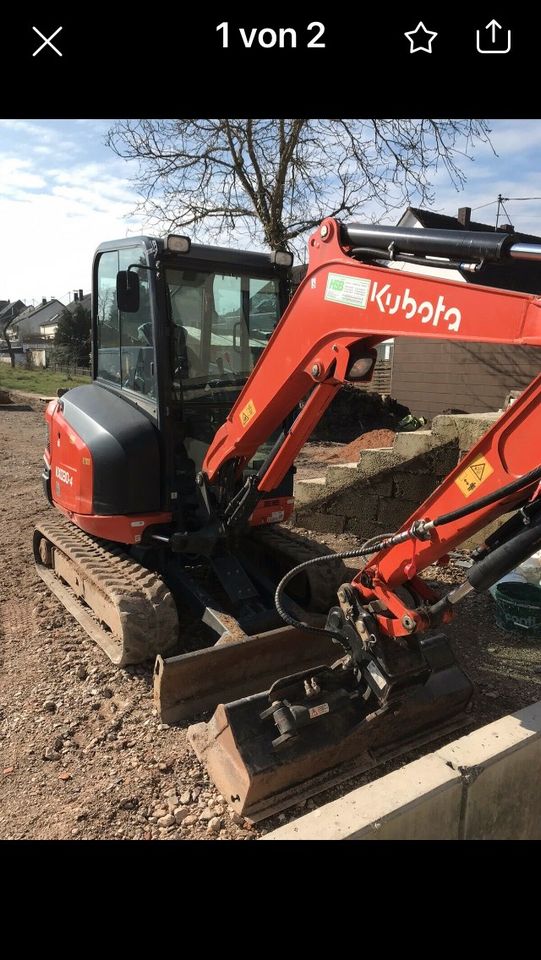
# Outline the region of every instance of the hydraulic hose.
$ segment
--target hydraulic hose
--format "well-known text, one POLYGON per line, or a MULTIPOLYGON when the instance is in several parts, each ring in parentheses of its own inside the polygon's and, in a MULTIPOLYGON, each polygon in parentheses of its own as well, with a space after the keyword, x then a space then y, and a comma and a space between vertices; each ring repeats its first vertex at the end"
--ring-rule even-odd
POLYGON ((472 503, 443 515, 431 521, 430 526, 435 527, 443 525, 460 519, 464 517, 504 498, 528 486, 534 482, 541 479, 541 466, 539 466, 528 473, 503 487, 487 495, 476 500, 472 503))
MULTIPOLYGON (((329 629, 312 626, 291 616, 285 609, 282 601, 285 588, 303 570, 315 564, 366 556, 374 553, 415 536, 413 528, 402 533, 384 534, 370 539, 357 549, 310 559, 293 568, 282 578, 275 591, 275 607, 282 620, 290 626, 316 634, 327 634, 343 645, 344 637, 340 632, 329 629)), ((529 486, 533 483, 541 479, 541 465, 511 483, 463 507, 440 516, 424 524, 425 528, 437 527, 460 519, 529 486)))
POLYGON ((330 553, 324 556, 313 558, 300 564, 289 571, 282 579, 276 588, 274 601, 277 612, 284 622, 293 627, 312 633, 321 635, 325 633, 344 646, 344 636, 339 632, 326 628, 316 627, 296 619, 285 610, 282 601, 285 588, 297 575, 307 568, 315 564, 366 556, 374 553, 386 546, 391 545, 395 534, 388 533, 368 539, 360 548, 339 553, 330 553))

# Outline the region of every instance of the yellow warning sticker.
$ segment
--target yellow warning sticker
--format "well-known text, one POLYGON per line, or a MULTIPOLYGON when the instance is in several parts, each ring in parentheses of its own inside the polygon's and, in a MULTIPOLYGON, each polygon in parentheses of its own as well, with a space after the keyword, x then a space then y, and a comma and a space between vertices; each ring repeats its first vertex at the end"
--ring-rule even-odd
POLYGON ((485 457, 478 457, 463 470, 455 480, 455 482, 461 491, 463 495, 467 498, 494 472, 493 468, 485 457))
POLYGON ((241 424, 244 428, 256 413, 256 409, 254 404, 251 399, 239 414, 241 424))

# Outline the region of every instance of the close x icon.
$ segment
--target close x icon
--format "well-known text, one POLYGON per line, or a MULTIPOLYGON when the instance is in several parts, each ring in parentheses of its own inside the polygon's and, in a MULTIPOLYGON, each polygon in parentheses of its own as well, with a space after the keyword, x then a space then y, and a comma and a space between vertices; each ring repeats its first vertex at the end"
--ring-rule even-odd
POLYGON ((52 42, 62 30, 64 28, 60 25, 54 32, 47 36, 37 27, 33 25, 32 29, 42 42, 40 46, 34 50, 32 56, 35 57, 43 51, 49 50, 58 56, 62 58, 62 53, 58 47, 54 44, 52 42))

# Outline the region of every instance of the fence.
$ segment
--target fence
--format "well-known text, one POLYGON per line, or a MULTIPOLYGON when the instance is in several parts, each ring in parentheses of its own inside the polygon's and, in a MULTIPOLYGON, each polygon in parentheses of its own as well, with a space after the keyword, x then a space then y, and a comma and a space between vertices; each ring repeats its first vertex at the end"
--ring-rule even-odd
POLYGON ((90 366, 82 366, 77 364, 65 362, 66 363, 56 363, 49 361, 47 364, 47 369, 53 372, 68 374, 74 376, 83 376, 90 377, 91 375, 90 366))

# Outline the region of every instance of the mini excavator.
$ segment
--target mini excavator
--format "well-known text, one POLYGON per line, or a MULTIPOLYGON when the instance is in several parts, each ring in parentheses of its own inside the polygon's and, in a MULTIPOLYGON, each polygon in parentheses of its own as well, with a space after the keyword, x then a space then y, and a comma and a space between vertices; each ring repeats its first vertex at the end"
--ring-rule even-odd
POLYGON ((539 375, 399 530, 380 534, 350 552, 336 554, 279 526, 293 514, 293 470, 296 456, 342 385, 370 381, 380 341, 402 336, 541 346, 541 299, 529 294, 443 279, 430 268, 470 270, 541 258, 541 245, 521 242, 511 233, 415 229, 341 223, 329 217, 310 238, 308 272, 288 304, 291 257, 282 251, 269 255, 193 245, 184 237, 130 239, 100 245, 93 268, 93 381, 50 402, 46 411, 47 441, 43 479, 46 496, 56 511, 35 528, 34 552, 38 574, 117 665, 155 658, 155 696, 163 722, 179 722, 213 709, 211 720, 189 727, 189 740, 228 803, 256 821, 392 755, 439 735, 463 720, 474 689, 457 662, 443 630, 468 592, 485 590, 541 546, 541 467, 533 438, 541 427, 539 375), (463 583, 442 596, 420 575, 471 536, 504 515, 503 523, 474 552, 463 583), (359 572, 351 580, 343 561, 359 557, 359 572), (409 264, 422 265, 423 273, 408 271, 409 264))

